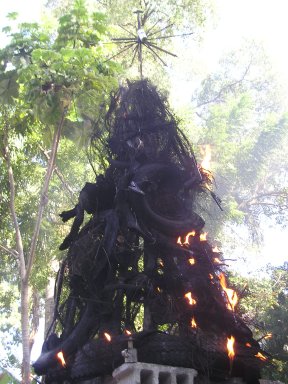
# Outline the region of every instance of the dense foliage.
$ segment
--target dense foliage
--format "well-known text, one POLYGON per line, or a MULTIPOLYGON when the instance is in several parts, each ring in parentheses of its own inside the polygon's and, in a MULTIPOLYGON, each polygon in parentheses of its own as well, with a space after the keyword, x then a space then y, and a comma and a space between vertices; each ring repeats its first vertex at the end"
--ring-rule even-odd
MULTIPOLYGON (((24 383, 29 381, 29 357, 38 325, 41 307, 40 299, 45 297, 45 288, 51 269, 52 260, 57 258, 57 245, 59 237, 63 236, 63 228, 58 225, 57 216, 63 205, 68 206, 70 200, 75 198, 76 192, 87 178, 88 167, 83 145, 87 140, 92 123, 99 115, 99 111, 104 110, 109 94, 116 84, 115 74, 119 67, 112 62, 105 63, 103 50, 99 43, 106 30, 105 17, 99 13, 89 13, 82 0, 75 2, 70 11, 59 18, 57 30, 50 30, 44 25, 21 23, 16 31, 9 27, 3 29, 10 38, 9 44, 0 51, 1 145, 1 207, 1 254, 4 262, 1 277, 2 292, 1 299, 5 304, 6 311, 1 322, 2 331, 19 338, 19 325, 9 311, 19 306, 19 293, 21 298, 21 313, 23 354, 25 362, 22 366, 24 383), (7 302, 7 296, 16 298, 7 302), (54 162, 58 151, 57 167, 54 162), (47 204, 51 195, 55 197, 47 204)), ((10 361, 13 366, 16 356, 8 350, 10 361)), ((10 14, 10 18, 15 18, 15 14, 10 14)))
POLYGON ((240 302, 240 310, 245 316, 253 329, 257 339, 259 339, 263 348, 271 354, 273 358, 272 362, 273 366, 268 368, 263 374, 264 377, 273 380, 279 380, 286 384, 288 377, 288 331, 287 327, 288 305, 288 279, 287 262, 282 267, 274 267, 268 266, 265 274, 262 278, 256 277, 244 277, 234 274, 232 280, 242 294, 242 298, 240 302))

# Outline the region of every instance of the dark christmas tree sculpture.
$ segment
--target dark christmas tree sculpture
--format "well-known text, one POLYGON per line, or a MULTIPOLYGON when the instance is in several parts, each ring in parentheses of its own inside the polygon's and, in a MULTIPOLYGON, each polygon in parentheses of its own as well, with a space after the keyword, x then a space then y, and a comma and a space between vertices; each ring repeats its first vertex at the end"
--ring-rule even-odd
POLYGON ((197 165, 189 143, 179 128, 164 99, 148 81, 136 81, 121 89, 112 97, 104 128, 95 127, 94 148, 104 150, 109 164, 105 173, 97 177, 96 183, 87 183, 81 192, 77 206, 71 210, 61 214, 63 221, 75 218, 71 230, 60 247, 69 251, 58 274, 55 294, 56 304, 55 318, 39 359, 34 364, 36 373, 46 375, 46 382, 78 381, 111 373, 113 369, 124 362, 120 352, 127 347, 127 340, 132 337, 138 352, 139 361, 195 368, 201 374, 209 376, 213 380, 225 380, 229 375, 241 377, 248 383, 257 383, 261 366, 267 362, 268 358, 254 339, 250 330, 235 312, 237 293, 227 287, 220 253, 209 244, 203 231, 204 221, 194 210, 195 197, 204 190, 210 175, 197 165), (81 228, 85 211, 92 216, 90 221, 81 228))

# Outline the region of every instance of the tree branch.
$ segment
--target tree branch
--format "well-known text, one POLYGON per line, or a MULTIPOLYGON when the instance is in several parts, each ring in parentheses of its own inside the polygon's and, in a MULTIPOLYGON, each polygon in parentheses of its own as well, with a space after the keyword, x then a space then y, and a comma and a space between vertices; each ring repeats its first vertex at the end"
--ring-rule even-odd
MULTIPOLYGON (((73 190, 70 186, 65 179, 63 175, 57 167, 58 166, 55 166, 54 171, 58 177, 61 182, 63 186, 67 191, 69 194, 72 201, 75 194, 73 190)), ((49 164, 50 158, 50 157, 47 151, 40 145, 39 146, 39 147, 43 154, 46 158, 49 164)))
POLYGON ((276 205, 272 203, 268 203, 263 201, 259 201, 259 199, 267 197, 278 197, 282 196, 287 198, 288 200, 288 194, 287 192, 279 191, 274 191, 270 192, 260 193, 256 195, 255 195, 249 199, 241 202, 238 206, 239 209, 242 209, 249 206, 254 205, 276 205))
POLYGON ((13 170, 11 160, 10 150, 9 146, 8 137, 9 128, 8 121, 6 115, 5 120, 4 134, 3 136, 4 140, 3 158, 6 163, 7 167, 9 184, 9 202, 10 212, 12 219, 15 232, 17 253, 18 253, 19 264, 20 274, 21 279, 24 280, 26 275, 26 267, 24 255, 24 251, 22 237, 19 224, 15 206, 15 198, 16 194, 15 189, 15 183, 13 170))
POLYGON ((44 210, 48 202, 48 198, 47 194, 49 186, 50 181, 53 173, 57 151, 62 129, 67 109, 65 108, 62 113, 60 121, 58 125, 57 129, 55 129, 51 149, 51 154, 46 172, 44 183, 41 193, 36 222, 31 242, 30 250, 29 252, 27 266, 26 275, 25 277, 28 281, 31 271, 32 267, 35 257, 36 247, 39 235, 42 218, 44 210))
POLYGON ((19 256, 17 251, 8 247, 7 247, 2 244, 0 244, 0 248, 1 248, 8 253, 19 260, 19 256))
POLYGON ((196 105, 195 109, 202 107, 202 106, 216 102, 220 98, 223 93, 241 83, 245 78, 247 74, 248 73, 252 62, 250 60, 250 62, 240 79, 234 81, 234 82, 227 85, 223 86, 213 98, 202 102, 196 105))

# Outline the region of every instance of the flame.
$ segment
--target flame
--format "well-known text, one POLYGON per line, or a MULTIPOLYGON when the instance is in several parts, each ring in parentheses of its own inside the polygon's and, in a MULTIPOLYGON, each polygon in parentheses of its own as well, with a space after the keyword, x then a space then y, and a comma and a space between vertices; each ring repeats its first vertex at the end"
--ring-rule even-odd
POLYGON ((159 265, 162 267, 164 267, 164 264, 162 260, 159 260, 159 265))
POLYGON ((188 300, 189 304, 190 305, 194 305, 196 304, 196 300, 194 298, 193 300, 192 293, 190 292, 188 292, 183 296, 188 300))
POLYGON ((250 343, 249 344, 248 342, 244 345, 251 348, 252 347, 250 343))
POLYGON ((126 335, 130 336, 132 333, 128 330, 127 329, 124 331, 126 335))
POLYGON ((160 287, 156 287, 156 289, 158 292, 162 292, 161 291, 160 287))
POLYGON ((235 356, 234 347, 235 339, 232 335, 230 338, 228 336, 227 341, 227 346, 228 356, 230 360, 233 360, 235 356))
POLYGON ((273 337, 272 333, 267 333, 264 337, 264 339, 269 339, 273 337))
POLYGON ((63 367, 66 367, 66 362, 64 358, 63 352, 61 350, 56 356, 60 362, 63 367))
POLYGON ((259 352, 254 356, 256 357, 262 360, 262 361, 266 361, 267 359, 267 357, 266 357, 262 354, 259 352))
POLYGON ((181 245, 182 247, 183 245, 180 235, 177 240, 177 244, 181 245))
POLYGON ((106 332, 104 332, 104 335, 107 341, 111 342, 112 338, 110 334, 106 332))
POLYGON ((193 258, 189 258, 189 260, 188 260, 191 265, 194 265, 195 263, 195 259, 193 258))
POLYGON ((228 302, 229 302, 227 306, 228 309, 234 311, 235 307, 238 302, 238 298, 237 294, 233 289, 227 288, 225 276, 222 272, 219 277, 220 283, 227 296, 228 302))
POLYGON ((188 233, 187 234, 185 238, 185 242, 184 243, 185 245, 189 245, 190 244, 189 239, 190 237, 194 237, 196 233, 194 230, 188 233))
POLYGON ((216 246, 212 248, 212 252, 216 253, 220 253, 220 251, 218 247, 216 246))
POLYGON ((205 233, 200 234, 200 241, 206 241, 207 239, 207 232, 203 232, 205 233))
POLYGON ((207 145, 203 145, 200 149, 201 154, 204 156, 202 161, 201 164, 201 168, 205 169, 205 170, 209 171, 211 167, 211 147, 208 143, 207 145))
POLYGON ((214 280, 212 279, 214 278, 212 274, 210 272, 209 276, 210 280, 214 280))
POLYGON ((220 264, 221 262, 219 258, 215 257, 214 260, 215 263, 220 264))
POLYGON ((197 328, 197 324, 194 318, 194 316, 191 321, 191 327, 193 328, 197 328))

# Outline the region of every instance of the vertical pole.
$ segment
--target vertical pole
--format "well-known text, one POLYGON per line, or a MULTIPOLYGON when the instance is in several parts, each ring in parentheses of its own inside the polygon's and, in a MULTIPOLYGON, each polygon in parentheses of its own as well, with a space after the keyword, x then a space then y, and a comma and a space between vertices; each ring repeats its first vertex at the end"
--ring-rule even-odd
MULTIPOLYGON (((143 80, 143 66, 142 49, 142 42, 139 36, 138 37, 138 55, 139 67, 140 79, 143 80)), ((141 28, 141 23, 140 14, 143 12, 139 10, 138 9, 135 13, 137 14, 137 33, 141 28)))

